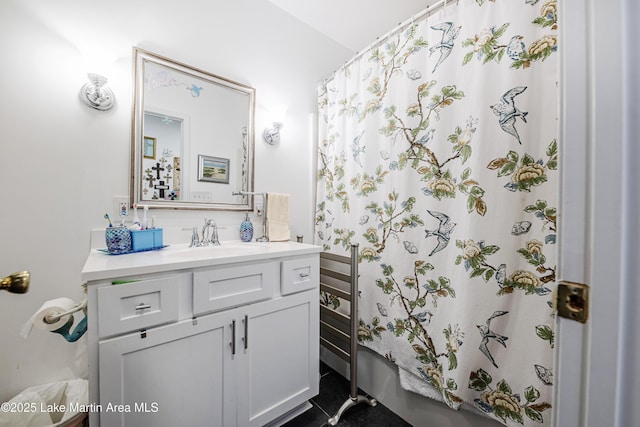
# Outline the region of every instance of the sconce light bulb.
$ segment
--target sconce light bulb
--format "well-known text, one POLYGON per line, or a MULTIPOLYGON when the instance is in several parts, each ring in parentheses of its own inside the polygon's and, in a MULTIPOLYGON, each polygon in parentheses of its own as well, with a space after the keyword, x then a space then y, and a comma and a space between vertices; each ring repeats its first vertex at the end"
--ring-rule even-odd
POLYGON ((283 126, 283 123, 277 122, 273 122, 273 128, 266 128, 263 133, 263 137, 268 144, 274 145, 280 142, 280 130, 283 126))
POLYGON ((93 73, 89 73, 88 76, 89 81, 82 86, 80 93, 80 98, 86 106, 99 110, 109 110, 114 104, 115 98, 111 89, 106 85, 107 81, 107 78, 101 75, 93 73))

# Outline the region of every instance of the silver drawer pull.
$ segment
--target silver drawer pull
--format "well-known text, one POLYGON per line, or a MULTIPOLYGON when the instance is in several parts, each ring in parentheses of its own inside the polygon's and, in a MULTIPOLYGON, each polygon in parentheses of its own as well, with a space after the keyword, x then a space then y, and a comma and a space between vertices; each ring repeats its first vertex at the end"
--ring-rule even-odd
POLYGON ((151 308, 151 305, 149 304, 139 303, 135 308, 136 311, 140 310, 149 309, 151 308))
POLYGON ((235 318, 232 322, 231 326, 232 330, 232 340, 230 344, 230 345, 232 348, 232 355, 235 355, 236 353, 236 322, 235 318))
POLYGON ((245 315, 244 318, 244 349, 246 350, 248 347, 248 315, 245 315))
POLYGON ((301 279, 305 279, 309 277, 309 273, 299 273, 299 276, 301 279))

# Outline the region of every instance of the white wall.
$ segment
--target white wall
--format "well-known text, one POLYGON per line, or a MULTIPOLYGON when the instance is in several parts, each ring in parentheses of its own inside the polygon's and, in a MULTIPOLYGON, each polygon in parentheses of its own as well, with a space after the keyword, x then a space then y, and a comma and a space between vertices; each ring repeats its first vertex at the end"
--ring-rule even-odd
MULTIPOLYGON (((107 2, 71 0, 1 0, 0 5, 0 57, 3 61, 0 76, 0 181, 2 185, 0 222, 0 276, 25 269, 33 275, 30 290, 25 296, 0 292, 0 402, 11 398, 27 386, 87 375, 84 342, 68 344, 58 335, 35 330, 26 341, 19 334, 20 326, 44 301, 64 295, 79 301, 82 297, 80 273, 89 249, 90 229, 105 227, 104 212, 113 212, 113 196, 129 194, 132 81, 132 46, 138 46, 257 88, 255 190, 291 193, 292 235, 303 234, 308 242, 312 234, 313 173, 310 169, 313 153, 309 115, 316 110, 316 85, 353 53, 305 26, 265 0, 204 1, 118 0, 107 2), (106 75, 116 97, 116 106, 107 113, 89 109, 78 100, 78 92, 86 80, 82 54, 75 45, 84 43, 114 51, 115 61, 106 75), (289 106, 280 146, 269 146, 259 136, 270 119, 265 115, 270 106, 282 103, 289 106)), ((200 225, 204 216, 213 216, 222 227, 221 238, 234 239, 243 214, 230 212, 197 212, 154 211, 160 225, 182 227, 200 225)))

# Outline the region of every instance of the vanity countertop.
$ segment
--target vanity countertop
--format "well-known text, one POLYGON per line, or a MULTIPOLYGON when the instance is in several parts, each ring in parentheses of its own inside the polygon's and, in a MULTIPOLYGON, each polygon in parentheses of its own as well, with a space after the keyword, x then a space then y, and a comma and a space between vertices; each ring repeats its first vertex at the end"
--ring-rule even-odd
POLYGON ((81 281, 90 281, 108 279, 133 275, 156 273, 240 262, 250 262, 282 256, 294 256, 318 253, 323 249, 319 246, 294 242, 268 242, 264 243, 252 242, 246 243, 238 241, 223 241, 220 246, 212 246, 192 248, 185 244, 177 244, 153 251, 116 255, 112 255, 96 249, 91 250, 82 270, 81 281))

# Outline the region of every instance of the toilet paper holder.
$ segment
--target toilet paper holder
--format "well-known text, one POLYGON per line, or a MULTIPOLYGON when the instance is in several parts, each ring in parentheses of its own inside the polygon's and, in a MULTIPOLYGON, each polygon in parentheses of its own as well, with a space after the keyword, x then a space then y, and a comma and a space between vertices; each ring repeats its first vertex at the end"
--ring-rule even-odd
MULTIPOLYGON (((43 317, 44 323, 54 324, 64 317, 70 316, 66 323, 59 328, 50 332, 61 334, 60 335, 68 342, 75 342, 87 331, 87 307, 88 299, 85 297, 82 301, 70 309, 61 313, 49 313, 43 317), (82 310, 84 315, 84 316, 77 324, 73 330, 71 330, 75 320, 73 314, 82 310)), ((87 292, 87 285, 86 283, 83 285, 85 296, 87 292)))
POLYGON ((22 325, 20 335, 27 339, 32 330, 33 326, 47 332, 54 332, 60 334, 67 342, 75 342, 87 331, 87 283, 83 284, 85 297, 80 303, 76 303, 72 300, 65 297, 61 297, 44 302, 42 306, 22 325), (77 323, 75 327, 71 330, 76 320, 74 314, 82 310, 84 315, 77 323))
POLYGON ((59 328, 50 332, 61 334, 60 335, 68 342, 74 342, 84 335, 87 329, 87 317, 86 315, 87 301, 86 297, 84 300, 66 312, 53 314, 49 314, 44 317, 44 322, 51 324, 55 323, 65 316, 69 316, 69 318, 65 324, 59 328), (72 331, 71 329, 75 320, 73 314, 83 309, 84 316, 78 323, 72 331))
POLYGON ((86 317, 87 299, 85 299, 69 310, 65 312, 61 313, 51 314, 47 314, 44 318, 45 322, 51 324, 56 323, 61 318, 75 313, 81 310, 83 310, 86 317))

